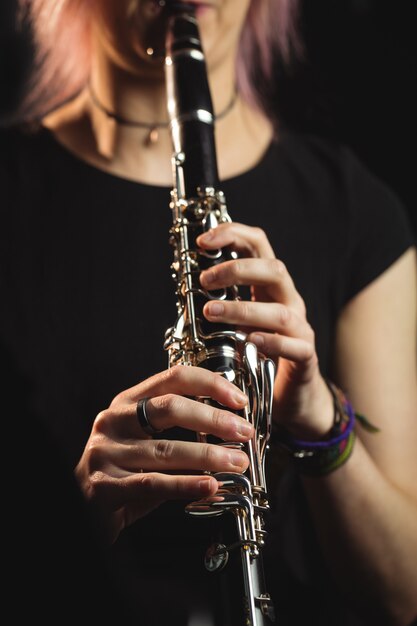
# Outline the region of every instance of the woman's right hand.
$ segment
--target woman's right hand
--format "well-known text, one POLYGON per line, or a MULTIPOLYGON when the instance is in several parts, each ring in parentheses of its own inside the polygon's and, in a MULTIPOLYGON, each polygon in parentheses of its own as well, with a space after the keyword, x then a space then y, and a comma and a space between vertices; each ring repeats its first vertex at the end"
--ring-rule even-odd
POLYGON ((254 431, 248 422, 226 408, 236 411, 244 407, 248 399, 236 386, 218 374, 197 367, 175 366, 148 379, 116 396, 109 407, 97 415, 88 441, 75 473, 82 490, 88 501, 97 506, 108 522, 110 538, 113 542, 123 529, 167 500, 178 499, 199 499, 216 493, 219 485, 213 476, 209 476, 203 472, 242 472, 247 468, 249 461, 245 453, 212 444, 151 438, 140 426, 136 412, 137 402, 146 396, 146 413, 154 429, 166 430, 175 426, 214 435, 226 441, 245 442, 252 438, 254 431), (224 409, 215 408, 184 396, 208 397, 223 405, 224 409))

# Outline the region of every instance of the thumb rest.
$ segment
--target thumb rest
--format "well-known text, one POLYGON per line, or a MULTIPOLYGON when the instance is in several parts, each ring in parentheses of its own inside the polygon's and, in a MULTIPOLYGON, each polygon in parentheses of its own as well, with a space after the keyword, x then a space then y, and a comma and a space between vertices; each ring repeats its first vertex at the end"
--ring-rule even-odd
MULTIPOLYGON (((173 146, 173 165, 174 187, 171 193, 173 222, 169 237, 174 250, 172 274, 176 286, 177 318, 174 326, 166 331, 164 348, 168 351, 170 367, 177 365, 202 367, 218 373, 237 386, 248 398, 248 403, 239 414, 254 426, 255 436, 247 443, 215 441, 219 445, 245 451, 249 458, 249 466, 245 474, 226 472, 213 474, 221 486, 216 494, 187 505, 185 510, 190 516, 210 518, 232 513, 236 521, 237 540, 227 544, 215 543, 208 548, 205 559, 205 568, 211 572, 225 571, 231 554, 240 551, 243 595, 238 623, 247 626, 266 626, 274 621, 273 605, 264 583, 261 549, 265 542, 264 516, 268 509, 265 469, 265 460, 270 436, 275 364, 261 354, 253 343, 246 341, 246 334, 228 325, 208 322, 201 311, 208 300, 240 300, 237 286, 213 291, 205 290, 199 281, 200 272, 238 256, 227 248, 210 251, 201 249, 196 242, 199 236, 223 223, 230 222, 224 195, 219 189, 213 127, 214 118, 203 53, 193 7, 178 5, 169 19, 166 46, 166 80, 173 146)), ((212 406, 219 406, 211 398, 199 397, 198 400, 212 406)), ((198 433, 198 441, 209 441, 205 433, 198 433)))

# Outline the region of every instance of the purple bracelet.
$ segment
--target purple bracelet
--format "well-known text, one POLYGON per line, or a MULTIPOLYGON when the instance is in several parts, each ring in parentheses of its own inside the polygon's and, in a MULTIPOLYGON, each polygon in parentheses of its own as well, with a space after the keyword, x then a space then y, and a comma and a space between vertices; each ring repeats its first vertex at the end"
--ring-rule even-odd
POLYGON ((332 395, 334 404, 334 412, 333 425, 327 439, 319 441, 307 441, 295 439, 282 427, 277 433, 277 443, 289 452, 296 467, 300 474, 312 477, 324 476, 337 469, 346 462, 352 452, 355 440, 354 424, 357 419, 361 426, 369 432, 378 433, 380 429, 370 422, 362 415, 356 413, 343 391, 330 381, 326 380, 327 385, 332 395))
POLYGON ((356 415, 352 406, 343 393, 332 384, 328 386, 333 396, 335 404, 334 422, 328 439, 319 441, 307 441, 295 439, 286 431, 282 432, 278 443, 286 449, 291 455, 292 459, 300 474, 312 477, 322 476, 333 471, 345 463, 352 451, 355 439, 354 427, 356 415))
POLYGON ((344 401, 344 406, 345 412, 349 419, 343 432, 334 438, 324 441, 305 441, 296 439, 287 434, 283 443, 288 445, 292 450, 297 449, 323 449, 330 448, 338 444, 348 437, 353 429, 355 422, 355 414, 352 406, 348 401, 344 401))

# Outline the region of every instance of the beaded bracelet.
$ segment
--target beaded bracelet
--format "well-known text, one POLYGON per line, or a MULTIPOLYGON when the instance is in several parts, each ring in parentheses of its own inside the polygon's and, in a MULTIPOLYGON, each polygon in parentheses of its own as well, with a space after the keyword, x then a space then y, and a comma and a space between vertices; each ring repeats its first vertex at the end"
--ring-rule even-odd
POLYGON ((368 432, 379 432, 379 429, 374 426, 363 416, 354 412, 353 408, 343 392, 330 381, 326 381, 333 398, 334 410, 333 426, 327 438, 319 441, 305 441, 296 439, 287 433, 281 434, 279 443, 289 451, 298 470, 301 474, 309 476, 323 476, 335 470, 346 462, 352 452, 355 439, 354 425, 356 419, 368 432))

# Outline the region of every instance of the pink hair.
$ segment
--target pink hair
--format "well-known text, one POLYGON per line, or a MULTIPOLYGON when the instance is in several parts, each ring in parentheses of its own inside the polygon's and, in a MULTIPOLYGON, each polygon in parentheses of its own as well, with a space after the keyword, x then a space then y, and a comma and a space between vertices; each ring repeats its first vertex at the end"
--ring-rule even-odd
MULTIPOLYGON (((19 0, 22 16, 29 18, 32 28, 35 57, 35 68, 18 116, 22 120, 38 119, 78 92, 87 82, 90 69, 90 9, 93 0, 19 0)), ((259 85, 271 84, 275 54, 279 54, 285 63, 289 62, 293 50, 297 55, 302 49, 297 33, 298 0, 252 0, 242 33, 236 71, 238 89, 245 99, 260 108, 267 109, 259 85)))
POLYGON ((262 91, 262 86, 270 86, 274 78, 274 61, 277 53, 287 66, 291 62, 292 52, 297 58, 303 54, 303 48, 297 28, 297 23, 299 7, 299 0, 252 0, 242 32, 236 67, 236 78, 239 91, 246 100, 255 106, 262 109, 269 115, 268 104, 262 91))

